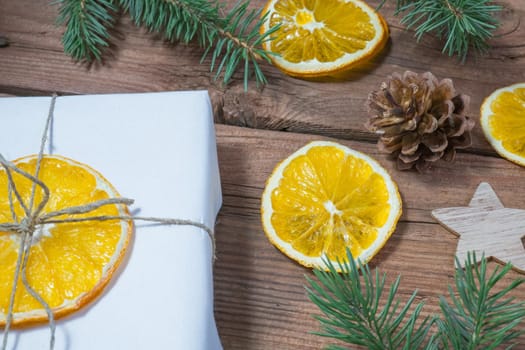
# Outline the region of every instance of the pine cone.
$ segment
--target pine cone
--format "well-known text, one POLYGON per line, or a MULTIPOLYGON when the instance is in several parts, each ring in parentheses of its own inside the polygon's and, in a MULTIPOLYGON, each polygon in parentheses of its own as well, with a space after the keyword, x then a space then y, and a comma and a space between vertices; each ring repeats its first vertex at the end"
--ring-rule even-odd
POLYGON ((397 160, 399 170, 407 170, 415 167, 420 171, 424 171, 429 168, 432 163, 440 159, 451 161, 455 158, 456 149, 465 148, 471 146, 471 139, 470 132, 474 125, 474 121, 466 116, 470 97, 466 95, 456 94, 452 81, 448 79, 438 80, 432 73, 428 72, 421 75, 408 71, 402 75, 395 73, 389 77, 388 81, 381 84, 380 90, 370 93, 367 102, 370 118, 365 125, 368 130, 381 134, 378 144, 379 149, 394 156, 397 160))

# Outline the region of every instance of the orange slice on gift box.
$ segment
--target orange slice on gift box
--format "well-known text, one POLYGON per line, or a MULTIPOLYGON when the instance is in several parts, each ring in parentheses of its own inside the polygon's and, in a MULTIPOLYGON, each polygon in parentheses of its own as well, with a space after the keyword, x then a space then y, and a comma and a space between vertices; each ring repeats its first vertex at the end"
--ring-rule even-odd
MULTIPOLYGON (((81 308, 100 294, 114 274, 128 247, 132 230, 132 223, 128 221, 112 220, 68 223, 47 224, 35 231, 31 245, 26 270, 29 285, 36 291, 51 308, 57 319, 81 308)), ((43 210, 43 214, 74 206, 85 205, 102 199, 119 197, 118 193, 102 175, 88 166, 67 158, 56 156, 45 156, 42 160, 39 178, 50 189, 50 198, 43 210)), ((0 232, 0 313, 0 325, 5 325, 20 243, 21 235, 11 232, 0 232)), ((24 325, 47 321, 47 314, 42 305, 30 294, 19 279, 13 310, 13 325, 24 325)), ((7 176, 4 169, 0 167, 0 223, 13 222, 9 201, 7 176)), ((74 216, 79 217, 129 215, 127 207, 119 204, 104 205, 93 212, 74 216)), ((26 203, 28 204, 33 183, 19 174, 12 172, 17 189, 26 203)), ((37 161, 37 156, 29 156, 13 162, 17 167, 34 175, 37 161)), ((22 218, 26 215, 16 198, 13 204, 17 218, 22 218)), ((42 199, 43 191, 36 187, 35 204, 42 199)), ((66 216, 60 216, 55 219, 62 219, 66 216)))
POLYGON ((389 36, 388 26, 382 17, 362 0, 269 0, 262 14, 268 14, 261 28, 261 34, 268 32, 276 26, 281 26, 269 36, 272 40, 265 41, 262 46, 265 50, 276 54, 270 56, 272 63, 287 74, 296 77, 303 78, 332 76, 344 72, 369 60, 383 49, 389 36))
POLYGON ((325 268, 323 259, 327 258, 337 266, 337 260, 346 261, 346 249, 350 249, 354 258, 364 263, 368 261, 381 249, 395 229, 402 210, 401 200, 397 187, 385 169, 374 160, 366 155, 334 142, 317 141, 308 144, 291 155, 279 164, 268 179, 262 198, 261 212, 264 231, 271 242, 286 255, 307 267, 325 268))

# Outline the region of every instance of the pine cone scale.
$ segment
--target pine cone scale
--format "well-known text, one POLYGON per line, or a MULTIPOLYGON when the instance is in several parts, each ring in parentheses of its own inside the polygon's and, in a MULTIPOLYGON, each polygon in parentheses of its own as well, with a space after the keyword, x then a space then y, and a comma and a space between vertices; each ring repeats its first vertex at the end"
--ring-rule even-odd
POLYGON ((425 134, 429 134, 435 132, 438 128, 439 124, 437 119, 431 115, 427 113, 426 113, 421 120, 421 121, 418 126, 418 132, 420 135, 425 134))
POLYGON ((433 153, 439 153, 443 151, 447 148, 448 144, 448 140, 446 135, 445 133, 438 130, 436 133, 428 134, 424 135, 422 138, 421 142, 433 153))
POLYGON ((414 155, 415 153, 418 149, 421 142, 421 137, 415 133, 410 133, 403 136, 401 141, 402 145, 401 154, 404 155, 414 155))
POLYGON ((396 137, 392 138, 381 138, 378 142, 378 150, 384 153, 393 153, 400 150, 402 147, 402 139, 399 137, 396 137))
POLYGON ((471 134, 464 134, 460 137, 457 137, 453 139, 452 140, 452 146, 456 149, 462 149, 469 148, 472 144, 471 134))
POLYGON ((463 135, 467 127, 469 126, 467 120, 462 116, 452 116, 450 126, 447 131, 447 136, 452 137, 459 136, 463 135))

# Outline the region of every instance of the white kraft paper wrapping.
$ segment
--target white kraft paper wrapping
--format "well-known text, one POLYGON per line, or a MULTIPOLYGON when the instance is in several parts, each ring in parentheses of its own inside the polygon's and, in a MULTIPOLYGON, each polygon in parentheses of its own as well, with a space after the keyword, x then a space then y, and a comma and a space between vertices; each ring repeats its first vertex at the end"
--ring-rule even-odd
MULTIPOLYGON (((135 215, 195 220, 213 228, 216 216, 221 204, 221 195, 212 112, 207 91, 136 94, 99 95, 58 97, 46 152, 66 156, 87 164, 99 171, 112 183, 122 196, 136 200, 130 211, 135 215)), ((58 321, 55 350, 171 349, 198 350, 221 349, 213 314, 212 244, 208 235, 200 229, 190 226, 163 226, 137 222, 130 249, 117 274, 99 298, 79 312, 58 321)), ((51 98, 47 97, 0 98, 0 152, 9 160, 37 153, 51 98)), ((46 325, 34 328, 11 331, 8 349, 27 350, 48 349, 50 332, 46 325)))

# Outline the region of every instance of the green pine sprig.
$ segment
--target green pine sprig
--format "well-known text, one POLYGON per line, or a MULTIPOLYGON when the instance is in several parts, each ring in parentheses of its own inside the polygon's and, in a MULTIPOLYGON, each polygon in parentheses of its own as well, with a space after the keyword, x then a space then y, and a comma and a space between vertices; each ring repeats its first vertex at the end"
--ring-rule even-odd
POLYGON ((170 42, 179 41, 185 43, 196 41, 204 50, 203 59, 211 55, 211 71, 215 72, 215 78, 223 77, 223 83, 228 84, 237 70, 244 68, 244 85, 246 90, 249 79, 253 72, 257 85, 267 82, 258 62, 262 60, 270 61, 269 53, 262 49, 262 43, 268 40, 277 27, 271 29, 264 34, 260 34, 260 29, 266 17, 261 15, 260 10, 248 10, 249 0, 241 1, 228 11, 217 1, 201 0, 57 0, 60 5, 58 22, 66 25, 63 40, 65 52, 77 60, 91 61, 101 59, 103 50, 108 44, 111 38, 109 29, 114 25, 116 13, 120 10, 129 14, 135 25, 145 27, 151 32, 159 33, 170 42))
POLYGON ((53 3, 60 4, 57 24, 62 25, 66 24, 66 29, 62 39, 64 51, 74 59, 80 61, 86 61, 101 60, 103 49, 109 46, 110 35, 109 30, 114 26, 116 13, 118 8, 113 0, 58 0, 53 3))
MULTIPOLYGON (((428 316, 421 319, 423 303, 414 304, 417 294, 416 290, 407 301, 401 302, 397 297, 400 280, 399 276, 389 288, 385 287, 386 274, 382 274, 376 269, 373 274, 366 263, 359 268, 348 250, 347 255, 348 262, 338 263, 339 273, 332 262, 325 260, 326 270, 313 270, 317 281, 306 276, 309 287, 306 287, 309 298, 322 312, 323 316, 313 316, 320 322, 322 330, 313 334, 335 339, 341 342, 363 346, 371 350, 414 350, 418 349, 431 350, 451 349, 458 350, 474 350, 495 349, 504 344, 512 347, 512 341, 524 333, 515 329, 525 318, 525 303, 516 301, 507 294, 525 281, 521 278, 516 279, 502 290, 495 292, 494 288, 513 266, 509 264, 487 276, 487 264, 484 258, 478 266, 475 254, 469 254, 464 268, 461 268, 458 260, 455 278, 455 289, 449 288, 450 305, 445 297, 440 298, 441 315, 428 316)), ((328 350, 346 349, 338 345, 330 345, 328 350)))
POLYGON ((524 279, 515 279, 502 290, 498 292, 493 292, 494 287, 512 268, 512 264, 506 264, 501 270, 498 266, 491 275, 487 277, 487 265, 484 258, 479 266, 476 262, 475 255, 468 255, 465 269, 461 268, 460 262, 456 259, 457 270, 455 276, 455 284, 457 295, 451 287, 449 287, 449 296, 451 304, 444 297, 440 297, 440 307, 442 311, 442 317, 437 322, 439 333, 440 349, 456 349, 469 350, 482 349, 486 350, 497 349, 503 344, 507 344, 525 332, 514 330, 525 317, 525 302, 515 302, 514 297, 508 297, 508 293, 524 282, 524 279))
MULTIPOLYGON (((457 55, 464 61, 470 49, 473 48, 480 52, 486 51, 489 46, 488 41, 493 35, 494 30, 498 28, 499 23, 495 16, 502 8, 498 5, 493 4, 490 0, 396 0, 396 14, 403 14, 401 22, 409 28, 414 28, 416 37, 418 41, 427 33, 433 33, 444 40, 443 52, 450 56, 457 55)), ((381 7, 386 0, 382 1, 381 7)))
MULTIPOLYGON (((324 317, 314 316, 321 323, 322 331, 314 334, 337 339, 350 344, 365 346, 370 350, 418 349, 427 338, 432 323, 430 318, 426 317, 421 323, 417 323, 424 303, 413 305, 418 292, 413 293, 409 299, 403 304, 396 297, 400 281, 399 276, 386 292, 385 287, 386 274, 380 274, 378 270, 372 273, 367 265, 361 266, 362 276, 348 250, 348 263, 338 263, 341 274, 337 272, 336 265, 325 259, 326 271, 317 269, 313 271, 319 282, 307 277, 309 285, 307 292, 311 301, 319 307, 324 317), (385 303, 381 305, 381 299, 386 295, 387 299, 385 303)), ((328 349, 345 349, 334 345, 328 349)))

